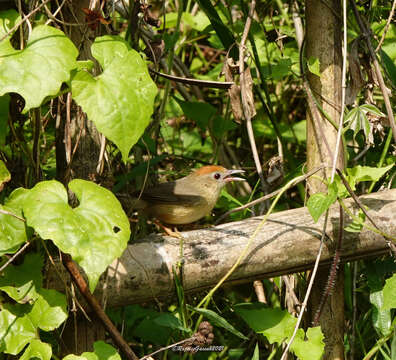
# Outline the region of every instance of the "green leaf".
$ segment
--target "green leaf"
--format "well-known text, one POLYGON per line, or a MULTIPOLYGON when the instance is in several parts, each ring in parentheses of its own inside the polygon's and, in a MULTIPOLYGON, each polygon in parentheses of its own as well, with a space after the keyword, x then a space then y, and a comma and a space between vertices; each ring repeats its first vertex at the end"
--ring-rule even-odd
POLYGON ((310 57, 307 62, 307 64, 309 71, 313 74, 318 76, 319 77, 321 76, 320 71, 320 63, 319 59, 314 57, 310 57))
POLYGON ((275 80, 280 80, 285 77, 285 76, 290 75, 290 71, 292 64, 292 62, 290 58, 281 58, 278 63, 272 66, 271 69, 271 77, 275 80))
POLYGON ((147 66, 138 53, 134 50, 120 37, 109 35, 96 38, 91 50, 93 55, 103 68, 103 73, 95 78, 86 71, 78 71, 72 80, 72 89, 73 97, 87 114, 89 119, 93 121, 100 132, 116 144, 120 150, 124 161, 128 158, 129 151, 143 133, 150 120, 153 110, 154 100, 157 93, 157 88, 148 73, 147 66))
POLYGON ((201 129, 206 130, 208 127, 210 119, 216 114, 216 110, 213 106, 208 103, 198 102, 188 102, 182 101, 176 98, 175 99, 179 104, 183 111, 186 117, 196 122, 201 129))
POLYGON ((359 131, 363 130, 366 139, 366 143, 373 144, 374 139, 373 138, 373 128, 369 121, 367 117, 367 113, 371 113, 377 116, 381 117, 385 116, 378 108, 371 104, 363 104, 365 105, 358 106, 349 111, 345 116, 345 124, 348 124, 348 127, 353 130, 354 134, 354 139, 359 131))
MULTIPOLYGON (((391 316, 390 309, 384 309, 384 301, 383 290, 376 291, 370 292, 370 301, 374 306, 372 314, 372 319, 374 328, 378 331, 378 333, 384 336, 388 335, 392 329, 391 328, 391 320, 392 322, 391 316)), ((393 295, 394 296, 395 292, 393 295)))
POLYGON ((232 56, 234 60, 238 60, 238 54, 237 49, 234 45, 236 41, 229 27, 223 23, 220 17, 215 8, 212 4, 210 0, 197 0, 200 7, 209 19, 211 23, 213 28, 220 39, 225 51, 230 51, 230 55, 232 56))
POLYGON ((164 313, 153 319, 154 323, 155 323, 161 326, 168 327, 172 329, 175 329, 190 333, 189 329, 184 327, 179 319, 175 316, 169 313, 164 313))
POLYGON ((70 254, 73 258, 85 271, 88 277, 91 291, 93 291, 101 274, 113 260, 121 255, 127 244, 130 234, 129 222, 119 202, 110 191, 91 182, 77 179, 69 182, 69 189, 74 192, 79 202, 79 206, 73 209, 68 204, 67 192, 61 183, 54 181, 42 181, 30 190, 25 200, 23 210, 29 226, 33 227, 38 234, 44 239, 51 239, 62 251, 70 254))
POLYGON ((11 175, 8 170, 3 161, 1 159, 0 162, 0 192, 1 192, 3 188, 5 183, 9 181, 11 179, 11 175))
POLYGON ((356 183, 364 181, 377 181, 388 171, 395 165, 393 164, 392 164, 385 167, 380 168, 374 167, 362 166, 358 165, 353 168, 347 168, 348 179, 349 181, 352 177, 355 183, 356 183))
MULTIPOLYGON (((5 11, 0 12, 0 38, 3 38, 16 24, 20 19, 20 16, 18 12, 14 9, 10 9, 5 11)), ((12 33, 8 36, 12 36, 13 33, 12 33)), ((3 43, 4 40, 0 42, 3 43)))
POLYGON ((364 104, 359 107, 361 111, 366 112, 364 113, 369 113, 369 112, 373 114, 381 117, 385 117, 386 115, 378 109, 375 105, 369 104, 364 104))
MULTIPOLYGON (((250 303, 237 304, 234 308, 237 314, 241 316, 253 330, 266 336, 270 343, 288 341, 292 336, 297 320, 286 311, 278 308, 269 308, 265 305, 260 303, 248 304, 250 303)), ((314 328, 308 328, 306 333, 301 329, 298 330, 296 338, 291 346, 291 350, 302 360, 320 360, 324 350, 323 334, 318 326, 314 328)))
POLYGON ((191 306, 191 309, 205 316, 212 324, 223 328, 242 339, 247 340, 248 338, 236 329, 222 317, 213 311, 208 309, 200 308, 192 308, 191 306))
POLYGON ((384 286, 383 291, 383 309, 391 309, 396 308, 396 295, 395 297, 396 291, 396 274, 392 274, 394 275, 392 277, 387 279, 384 286))
POLYGON ((308 199, 307 204, 308 209, 315 222, 317 222, 322 214, 336 201, 337 197, 337 189, 334 183, 329 186, 329 194, 319 193, 315 193, 308 199))
POLYGON ((240 315, 243 319, 255 332, 260 333, 267 337, 267 338, 271 344, 275 342, 281 343, 292 335, 297 319, 293 317, 285 311, 278 308, 267 308, 264 304, 256 303, 245 303, 243 304, 239 304, 234 307, 236 313, 240 315))
POLYGON ((20 358, 20 360, 28 360, 32 358, 37 359, 46 360, 50 360, 50 359, 52 355, 52 349, 50 345, 46 343, 44 343, 37 339, 33 339, 20 358))
POLYGON ((0 351, 3 352, 14 355, 18 354, 29 342, 37 336, 36 329, 33 325, 30 320, 27 316, 18 317, 5 308, 0 311, 0 351))
POLYGON ((352 232, 360 232, 363 228, 366 216, 365 215, 364 213, 360 208, 357 215, 357 218, 360 220, 354 220, 344 228, 345 231, 352 232))
POLYGON ((160 326, 154 322, 154 318, 144 318, 138 325, 133 327, 133 336, 138 337, 147 342, 152 343, 159 345, 163 345, 166 344, 174 330, 166 326, 160 326), (152 330, 155 329, 155 331, 152 330))
POLYGON ((315 327, 310 329, 309 327, 305 335, 303 330, 299 329, 295 338, 291 346, 291 350, 296 354, 299 359, 304 360, 321 360, 324 350, 324 336, 321 331, 320 327, 315 327))
POLYGON ((58 292, 52 289, 42 289, 39 291, 40 295, 34 303, 33 307, 31 311, 28 315, 34 325, 39 328, 45 331, 50 331, 55 329, 61 325, 68 317, 67 308, 67 303, 65 295, 58 292))
POLYGON ((386 52, 382 49, 380 49, 380 53, 383 64, 387 74, 392 83, 393 87, 396 88, 396 68, 395 64, 386 52))
POLYGON ((41 272, 43 264, 43 258, 37 253, 30 253, 25 256, 23 264, 18 266, 10 265, 5 269, 2 277, 0 277, 0 290, 6 292, 8 296, 20 304, 31 303, 39 297, 38 290, 41 286, 42 282, 42 274, 41 272))
MULTIPOLYGON (((0 255, 15 253, 19 248, 19 246, 27 241, 25 222, 11 215, 0 213, 0 255)), ((0 205, 0 209, 7 211, 16 215, 22 218, 22 207, 23 201, 28 191, 28 190, 20 188, 13 191, 5 202, 4 206, 0 205)))
POLYGON ((116 349, 102 341, 98 341, 94 343, 94 352, 83 352, 80 356, 72 355, 68 355, 62 359, 64 360, 121 360, 121 356, 117 353, 116 349))
POLYGON ((71 70, 76 67, 76 58, 79 53, 69 38, 61 31, 53 27, 43 25, 35 27, 31 33, 26 46, 24 50, 15 50, 10 43, 10 37, 4 40, 0 44, 0 96, 7 93, 15 92, 21 95, 25 100, 25 105, 23 113, 26 113, 29 109, 40 106, 45 98, 49 96, 54 96, 58 93, 63 82, 69 81, 71 70))

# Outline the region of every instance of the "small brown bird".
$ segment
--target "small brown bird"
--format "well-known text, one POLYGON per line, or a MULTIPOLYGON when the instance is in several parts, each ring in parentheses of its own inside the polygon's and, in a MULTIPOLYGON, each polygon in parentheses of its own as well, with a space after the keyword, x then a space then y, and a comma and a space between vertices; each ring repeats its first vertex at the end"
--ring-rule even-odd
POLYGON ((245 179, 233 177, 234 174, 243 173, 243 170, 228 170, 221 166, 210 165, 202 167, 189 175, 175 181, 162 183, 154 187, 150 188, 144 190, 139 199, 135 199, 133 207, 138 210, 143 210, 146 214, 159 220, 167 224, 174 225, 188 224, 198 220, 211 212, 217 201, 222 188, 228 183, 234 181, 244 181, 245 179))

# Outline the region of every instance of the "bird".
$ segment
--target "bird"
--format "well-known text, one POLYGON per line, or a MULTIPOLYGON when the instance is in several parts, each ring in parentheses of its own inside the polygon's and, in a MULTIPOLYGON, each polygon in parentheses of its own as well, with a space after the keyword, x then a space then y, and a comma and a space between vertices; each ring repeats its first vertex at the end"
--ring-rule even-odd
POLYGON ((133 202, 132 206, 135 210, 142 211, 147 215, 169 225, 181 225, 193 223, 207 215, 212 211, 220 195, 222 188, 228 183, 235 181, 244 181, 245 179, 233 176, 236 174, 244 173, 244 170, 229 170, 221 166, 215 165, 207 165, 196 170, 187 176, 173 181, 161 183, 151 188, 144 189, 133 202))

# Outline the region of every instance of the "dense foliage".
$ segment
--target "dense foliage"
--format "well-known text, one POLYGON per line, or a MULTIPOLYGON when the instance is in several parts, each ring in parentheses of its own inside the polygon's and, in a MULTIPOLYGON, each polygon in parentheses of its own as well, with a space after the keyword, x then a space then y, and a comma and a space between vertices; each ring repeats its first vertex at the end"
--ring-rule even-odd
MULTIPOLYGON (((43 285, 44 270, 60 252, 70 254, 84 271, 92 292, 109 264, 123 253, 128 243, 158 229, 144 219, 130 223, 131 209, 121 205, 117 198, 158 182, 183 176, 204 164, 216 164, 247 170, 247 183, 231 186, 223 191, 213 214, 200 221, 201 225, 214 223, 215 219, 228 210, 275 190, 305 172, 306 150, 306 98, 301 70, 321 77, 319 59, 306 58, 296 35, 296 18, 304 23, 304 3, 258 0, 247 40, 245 63, 251 73, 255 112, 253 120, 254 137, 266 181, 260 182, 243 116, 239 117, 235 101, 226 90, 214 87, 213 82, 240 81, 236 70, 229 64, 238 60, 238 48, 252 2, 196 0, 129 4, 125 1, 97 1, 95 9, 84 8, 83 2, 25 1, 1 4, 0 23, 0 250, 1 259, 0 350, 4 359, 16 355, 22 359, 60 357, 62 324, 72 316, 65 295, 43 285), (84 131, 71 123, 83 112, 103 136, 97 143, 101 156, 91 161, 98 170, 82 180, 73 163, 84 157, 77 150, 84 131), (165 79, 158 72, 208 81, 204 88, 165 79), (75 25, 82 29, 79 39, 71 35, 75 25)), ((281 358, 283 344, 292 336, 301 304, 292 297, 281 277, 263 280, 266 303, 259 303, 253 287, 249 284, 221 289, 201 303, 206 293, 185 296, 182 285, 176 275, 177 297, 159 307, 154 303, 106 310, 139 357, 189 337, 200 330, 202 318, 210 322, 214 336, 213 342, 221 351, 199 352, 193 356, 199 359, 281 358)), ((377 85, 367 49, 353 13, 347 10, 349 76, 343 135, 347 163, 345 177, 353 191, 359 194, 393 188, 396 156, 382 93, 377 85)), ((345 271, 345 352, 347 357, 396 359, 396 266, 393 257, 384 257, 343 264, 345 271)), ((396 25, 388 20, 392 13, 390 1, 356 1, 359 11, 369 23, 385 81, 390 93, 396 89, 396 25)), ((318 193, 307 199, 303 184, 286 190, 272 211, 278 211, 307 205, 316 222, 336 200, 351 196, 338 174, 326 193, 318 193)), ((321 359, 324 347, 322 329, 307 325, 299 329, 290 350, 297 359, 321 359)), ((95 343, 94 353, 68 355, 63 359, 119 359, 121 355, 111 346, 102 341, 95 343)), ((301 273, 288 276, 300 301, 304 297, 309 274, 301 273)), ((239 220, 268 211, 270 203, 266 202, 251 209, 230 214, 229 220, 239 220)), ((362 211, 344 231, 359 232, 363 227, 365 217, 362 211)), ((193 355, 183 351, 164 350, 159 358, 186 358, 193 355)))

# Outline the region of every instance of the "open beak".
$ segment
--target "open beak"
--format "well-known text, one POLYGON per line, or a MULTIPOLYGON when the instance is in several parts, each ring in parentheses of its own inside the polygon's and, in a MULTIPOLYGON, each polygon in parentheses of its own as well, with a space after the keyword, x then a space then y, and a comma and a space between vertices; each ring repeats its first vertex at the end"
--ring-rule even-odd
POLYGON ((227 171, 224 177, 224 180, 226 183, 234 181, 245 181, 245 179, 237 177, 232 176, 232 175, 237 174, 243 173, 246 171, 242 170, 227 170, 227 171))

